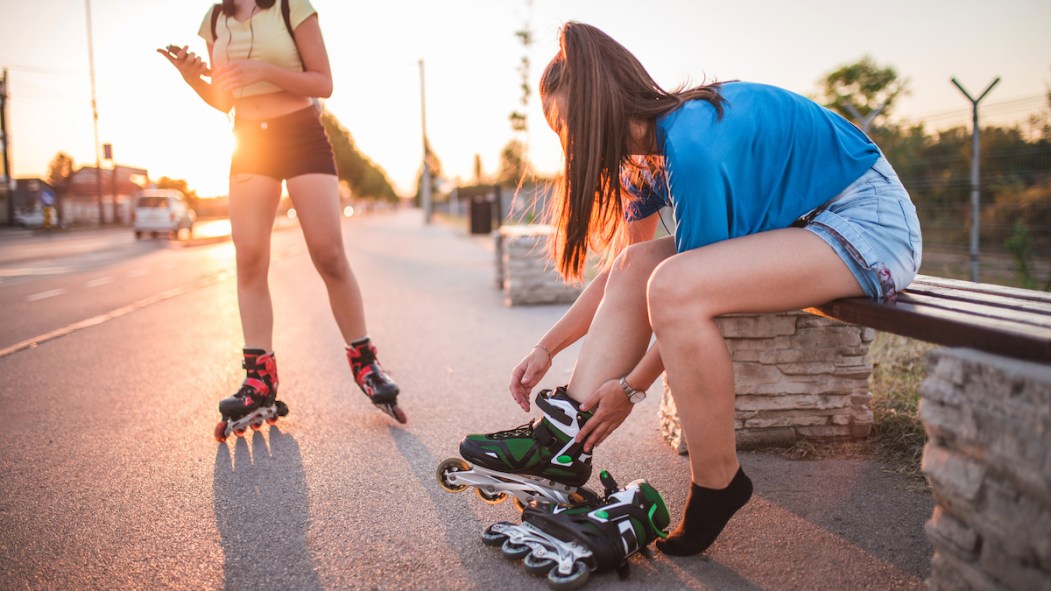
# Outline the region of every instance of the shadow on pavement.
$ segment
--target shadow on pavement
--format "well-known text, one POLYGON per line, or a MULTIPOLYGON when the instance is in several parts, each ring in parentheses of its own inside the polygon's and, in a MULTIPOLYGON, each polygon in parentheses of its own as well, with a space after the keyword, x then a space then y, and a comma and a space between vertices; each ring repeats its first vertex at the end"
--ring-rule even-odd
POLYGON ((457 551, 467 568, 455 569, 471 578, 473 584, 470 588, 482 589, 489 588, 492 584, 492 579, 478 576, 478 572, 471 563, 476 560, 480 548, 484 554, 488 548, 483 548, 480 539, 481 534, 487 525, 479 520, 476 513, 463 507, 465 502, 480 502, 470 490, 460 493, 448 493, 441 489, 436 478, 437 467, 440 462, 420 440, 408 430, 395 426, 389 426, 390 433, 399 451, 405 459, 412 473, 429 496, 442 527, 445 540, 435 545, 457 551), (463 532, 475 532, 474 536, 465 536, 463 532))
POLYGON ((246 438, 237 438, 232 455, 227 444, 219 444, 216 454, 213 485, 214 511, 224 557, 224 589, 294 588, 304 590, 318 590, 322 588, 316 566, 307 543, 309 519, 309 501, 304 469, 298 445, 292 437, 271 426, 268 432, 268 443, 261 431, 251 434, 251 449, 246 438))

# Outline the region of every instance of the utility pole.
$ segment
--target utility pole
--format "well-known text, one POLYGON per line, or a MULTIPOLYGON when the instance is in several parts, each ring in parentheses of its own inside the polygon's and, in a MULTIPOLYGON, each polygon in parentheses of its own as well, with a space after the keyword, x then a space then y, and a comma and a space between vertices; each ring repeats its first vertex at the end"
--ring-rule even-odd
POLYGON ((973 125, 972 140, 971 191, 972 213, 971 243, 970 247, 971 263, 971 281, 977 283, 979 280, 979 231, 980 197, 979 187, 980 169, 980 134, 978 110, 979 103, 1001 79, 997 77, 975 100, 954 77, 950 80, 964 95, 972 104, 972 121, 973 125))
POLYGON ((92 107, 94 130, 94 144, 96 160, 96 192, 99 214, 99 224, 104 225, 105 221, 104 217, 102 196, 103 192, 102 185, 101 159, 99 152, 98 115, 96 96, 95 71, 93 51, 93 39, 91 15, 91 0, 85 0, 86 4, 87 26, 87 34, 92 107))
POLYGON ((4 191, 7 203, 7 217, 9 225, 14 225, 14 197, 12 188, 13 184, 10 172, 9 147, 6 112, 7 106, 8 71, 5 67, 3 71, 3 76, 0 80, 0 149, 2 149, 3 169, 5 186, 4 191))
POLYGON ((431 174, 429 166, 429 147, 427 138, 426 121, 425 85, 424 64, 422 57, 419 61, 420 86, 421 106, 421 121, 423 145, 423 170, 421 182, 421 203, 424 214, 424 224, 430 224, 432 215, 431 174))

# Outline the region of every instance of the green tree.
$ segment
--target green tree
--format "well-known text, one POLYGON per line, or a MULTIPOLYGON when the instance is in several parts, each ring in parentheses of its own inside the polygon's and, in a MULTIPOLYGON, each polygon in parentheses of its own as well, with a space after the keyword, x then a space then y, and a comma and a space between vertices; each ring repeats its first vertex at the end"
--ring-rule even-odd
POLYGON ((840 67, 828 74, 821 82, 819 101, 829 108, 851 120, 865 119, 880 108, 879 114, 873 116, 872 123, 887 120, 898 97, 907 94, 907 81, 900 79, 895 69, 890 66, 880 66, 869 56, 864 56, 860 61, 840 67), (853 113, 852 108, 858 113, 853 113))
POLYGON ((185 197, 188 204, 191 208, 196 209, 199 197, 195 190, 190 189, 186 180, 180 179, 174 179, 167 177, 161 177, 156 183, 158 189, 168 189, 180 191, 185 197))
POLYGON ((339 178, 347 183, 353 195, 359 198, 397 201, 397 196, 384 170, 374 163, 358 150, 350 133, 333 114, 325 109, 321 118, 332 145, 339 178))
POLYGON ((511 139, 504 147, 501 152, 499 169, 497 175, 497 181, 502 184, 517 185, 533 175, 533 168, 528 159, 525 144, 517 139, 511 139))
POLYGON ((58 152, 49 164, 46 182, 60 194, 64 194, 73 175, 75 164, 71 156, 63 152, 58 152))

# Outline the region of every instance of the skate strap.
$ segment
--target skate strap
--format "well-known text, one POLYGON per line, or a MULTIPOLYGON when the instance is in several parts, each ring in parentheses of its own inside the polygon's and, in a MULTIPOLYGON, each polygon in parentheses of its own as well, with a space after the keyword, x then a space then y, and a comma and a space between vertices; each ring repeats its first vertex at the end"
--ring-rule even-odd
POLYGON ((542 393, 536 397, 535 401, 537 405, 544 413, 548 417, 564 425, 569 426, 573 424, 573 419, 561 408, 552 404, 542 393))
POLYGON ((245 379, 244 385, 252 388, 263 395, 268 395, 270 390, 269 386, 262 380, 255 378, 249 377, 245 379))

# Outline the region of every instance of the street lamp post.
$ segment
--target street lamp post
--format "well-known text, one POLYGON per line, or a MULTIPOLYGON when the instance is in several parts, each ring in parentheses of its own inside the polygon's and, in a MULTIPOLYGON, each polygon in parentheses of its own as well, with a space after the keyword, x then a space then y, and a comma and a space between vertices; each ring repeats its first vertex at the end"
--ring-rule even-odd
POLYGON ((98 115, 96 95, 95 72, 93 49, 93 37, 91 15, 91 0, 85 0, 86 4, 88 50, 92 108, 94 131, 94 144, 96 160, 96 192, 99 216, 99 224, 104 226, 105 220, 104 216, 101 162, 99 150, 98 115))

